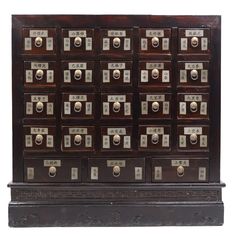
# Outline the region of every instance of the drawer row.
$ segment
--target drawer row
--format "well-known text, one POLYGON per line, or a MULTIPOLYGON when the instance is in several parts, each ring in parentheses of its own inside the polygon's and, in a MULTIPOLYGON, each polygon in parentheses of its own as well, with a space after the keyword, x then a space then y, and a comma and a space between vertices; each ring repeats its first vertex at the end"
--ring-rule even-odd
POLYGON ((192 87, 199 86, 209 86, 209 61, 179 61, 175 67, 171 61, 139 61, 138 70, 137 74, 132 62, 133 61, 102 61, 98 64, 93 61, 62 61, 60 70, 56 69, 57 65, 55 61, 24 61, 24 85, 27 87, 40 87, 41 85, 50 86, 54 86, 59 82, 63 86, 80 86, 84 85, 89 86, 93 86, 98 83, 103 86, 108 86, 112 85, 117 86, 131 86, 135 84, 133 80, 137 77, 138 82, 138 86, 171 87, 172 82, 177 82, 177 85, 182 87, 188 86, 192 87), (61 81, 58 81, 58 75, 60 74, 61 81), (175 78, 173 78, 173 74, 175 74, 175 78))
POLYGON ((48 159, 24 159, 24 178, 26 182, 99 182, 111 182, 115 183, 124 182, 146 182, 146 179, 151 179, 151 182, 208 182, 209 166, 208 159, 201 158, 197 159, 188 159, 152 158, 151 170, 146 172, 145 158, 120 158, 116 159, 102 158, 89 158, 85 160, 86 162, 87 169, 83 169, 83 178, 82 176, 81 159, 72 159, 58 159, 54 160, 48 159))
MULTIPOLYGON (((24 126, 24 151, 29 152, 54 152, 58 149, 55 147, 60 147, 62 152, 78 152, 111 151, 115 152, 124 151, 131 151, 137 149, 140 151, 171 151, 173 138, 170 125, 140 125, 136 134, 136 130, 129 126, 122 127, 120 126, 103 126, 99 129, 92 126, 62 126, 60 138, 55 126, 24 126)), ((209 151, 209 126, 206 125, 196 126, 177 125, 177 134, 176 139, 179 152, 180 151, 184 151, 188 152, 195 151, 209 151)))
MULTIPOLYGON (((23 28, 23 44, 22 52, 25 54, 56 54, 58 46, 62 54, 95 54, 98 50, 101 54, 112 53, 122 53, 131 54, 137 48, 134 48, 134 36, 132 28, 127 29, 104 29, 100 28, 95 38, 95 30, 91 28, 69 29, 67 28, 61 29, 60 33, 54 28, 23 28), (63 41, 60 46, 59 41, 63 41)), ((178 28, 178 41, 176 38, 172 39, 172 32, 171 28, 154 28, 150 29, 146 28, 140 28, 138 34, 138 52, 143 53, 164 53, 169 54, 172 50, 172 43, 177 47, 179 53, 209 53, 210 49, 210 28, 178 28)))
POLYGON ((140 93, 136 100, 134 106, 134 98, 132 93, 122 94, 113 94, 103 93, 100 95, 96 95, 93 93, 82 94, 74 93, 63 93, 60 101, 56 101, 56 97, 54 93, 46 94, 31 94, 29 93, 24 95, 24 118, 55 118, 56 110, 61 110, 61 119, 94 119, 95 115, 99 115, 102 119, 132 119, 134 115, 139 117, 141 119, 169 119, 173 116, 172 107, 177 111, 177 119, 184 119, 192 118, 197 119, 209 119, 209 93, 177 93, 177 103, 173 101, 170 93, 152 93, 148 94, 144 93, 140 93), (58 102, 60 103, 59 107, 55 107, 58 102))

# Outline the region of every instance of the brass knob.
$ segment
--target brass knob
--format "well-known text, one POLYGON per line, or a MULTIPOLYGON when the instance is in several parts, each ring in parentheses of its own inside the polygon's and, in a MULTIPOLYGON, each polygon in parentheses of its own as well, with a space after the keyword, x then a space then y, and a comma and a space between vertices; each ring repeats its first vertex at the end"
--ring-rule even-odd
POLYGON ((113 144, 115 145, 119 145, 120 143, 120 139, 121 141, 120 135, 116 134, 113 136, 113 144))
POLYGON ((155 101, 155 102, 152 103, 152 111, 154 112, 158 112, 160 107, 159 103, 155 101))
POLYGON ((153 37, 151 41, 152 45, 152 47, 157 48, 159 45, 159 38, 157 37, 153 37))
POLYGON ((196 37, 192 37, 191 40, 191 46, 195 48, 196 47, 197 47, 199 43, 199 39, 196 37))
POLYGON ((119 48, 120 46, 121 41, 119 37, 118 39, 117 37, 113 39, 113 47, 115 48, 119 48))
POLYGON ((43 141, 43 136, 41 134, 37 134, 35 138, 35 141, 36 145, 41 145, 43 141))
POLYGON ((55 166, 51 166, 50 168, 49 166, 49 170, 48 173, 49 177, 55 177, 56 176, 56 172, 57 170, 55 166))
POLYGON ((82 76, 82 71, 80 70, 75 70, 74 75, 75 80, 80 80, 82 76))
POLYGON ((35 40, 34 45, 35 43, 35 47, 39 47, 37 48, 42 47, 43 39, 40 37, 36 37, 35 40))
POLYGON ((82 108, 82 103, 78 101, 76 103, 75 101, 74 108, 75 113, 76 112, 80 112, 82 108))
POLYGON ((183 177, 184 175, 184 167, 182 166, 178 166, 177 169, 177 174, 179 177, 183 177))
POLYGON ((119 79, 120 77, 120 70, 114 70, 113 73, 113 78, 115 79, 119 79))
POLYGON ((190 108, 191 112, 197 112, 198 108, 198 104, 195 102, 191 102, 190 104, 190 108))
POLYGON ((115 177, 119 177, 120 175, 120 167, 118 166, 114 166, 113 169, 113 176, 115 177))
POLYGON ((190 74, 191 76, 192 81, 193 80, 197 80, 198 78, 198 71, 194 69, 192 70, 191 70, 190 74))
POLYGON ((36 105, 36 110, 39 114, 40 113, 43 111, 44 105, 41 101, 38 101, 36 105))
POLYGON ((195 144, 196 144, 198 139, 196 134, 194 133, 190 135, 190 143, 194 145, 195 144))
POLYGON ((157 144, 159 141, 159 136, 156 132, 155 134, 152 134, 152 142, 153 144, 157 144))
POLYGON ((74 141, 75 146, 76 145, 80 145, 82 140, 82 136, 78 134, 76 136, 75 134, 74 141))
POLYGON ((74 40, 74 46, 77 47, 81 47, 82 43, 82 41, 81 37, 76 37, 74 40))
POLYGON ((120 102, 114 102, 113 105, 113 111, 115 112, 119 112, 121 107, 121 106, 120 102))
POLYGON ((35 77, 37 80, 41 80, 42 79, 44 74, 43 70, 39 69, 36 71, 35 77))
POLYGON ((157 69, 153 69, 152 72, 152 77, 153 79, 157 79, 159 76, 159 70, 157 69))

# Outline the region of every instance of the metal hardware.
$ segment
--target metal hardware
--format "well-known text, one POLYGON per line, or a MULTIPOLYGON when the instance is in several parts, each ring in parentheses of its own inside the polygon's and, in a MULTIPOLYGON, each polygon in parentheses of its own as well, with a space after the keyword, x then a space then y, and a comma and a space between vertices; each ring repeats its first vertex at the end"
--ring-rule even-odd
POLYGON ((74 46, 77 47, 81 47, 82 45, 82 39, 80 37, 76 37, 74 40, 74 46))
POLYGON ((114 38, 113 41, 113 47, 115 48, 119 48, 120 46, 120 41, 121 43, 120 38, 114 38))
POLYGON ((159 103, 155 101, 155 102, 152 103, 152 111, 154 112, 158 112, 160 107, 159 103))
POLYGON ((113 176, 115 177, 119 177, 120 175, 120 167, 118 166, 114 166, 113 169, 113 176))
POLYGON ((178 177, 183 177, 184 175, 184 167, 180 165, 180 166, 177 167, 177 173, 178 177))
POLYGON ((82 140, 82 136, 78 134, 76 136, 75 134, 74 140, 74 144, 78 146, 79 145, 80 145, 82 140))
POLYGON ((120 70, 114 70, 113 73, 113 78, 115 79, 119 79, 120 77, 120 70))
POLYGON ((49 166, 49 170, 48 173, 49 177, 55 177, 56 176, 56 172, 57 170, 55 166, 51 166, 50 168, 49 166))
POLYGON ((198 104, 195 102, 191 102, 190 104, 190 108, 191 112, 197 112, 198 108, 198 104))
POLYGON ((114 102, 113 105, 113 111, 115 112, 119 112, 121 107, 121 106, 120 102, 114 102))
POLYGON ((41 145, 43 141, 43 136, 41 134, 37 134, 35 140, 36 145, 41 145))
POLYGON ((35 43, 35 47, 39 47, 37 48, 42 47, 43 39, 40 37, 36 37, 35 40, 34 45, 35 43))
POLYGON ((82 108, 82 103, 78 101, 76 103, 75 101, 74 108, 75 113, 76 112, 80 112, 82 108))
POLYGON ((42 79, 44 74, 43 70, 39 69, 36 71, 35 77, 37 80, 41 80, 42 79))
POLYGON ((82 76, 82 71, 80 70, 75 70, 74 75, 74 79, 76 80, 80 80, 82 76))
POLYGON ((116 134, 113 136, 113 144, 115 145, 119 145, 120 143, 120 139, 121 141, 120 135, 116 134))
POLYGON ((159 38, 157 37, 153 37, 151 41, 152 45, 152 47, 157 48, 159 45, 159 38))
POLYGON ((159 75, 159 70, 157 69, 153 69, 152 72, 152 78, 154 79, 158 79, 159 75))
POLYGON ((190 135, 190 143, 194 145, 195 144, 197 143, 198 139, 196 134, 194 133, 190 135))
POLYGON ((197 47, 199 43, 199 39, 196 37, 192 37, 191 40, 191 46, 195 48, 196 47, 197 47))
POLYGON ((198 78, 198 71, 194 69, 195 70, 191 70, 190 74, 191 76, 192 81, 193 80, 197 80, 198 78))

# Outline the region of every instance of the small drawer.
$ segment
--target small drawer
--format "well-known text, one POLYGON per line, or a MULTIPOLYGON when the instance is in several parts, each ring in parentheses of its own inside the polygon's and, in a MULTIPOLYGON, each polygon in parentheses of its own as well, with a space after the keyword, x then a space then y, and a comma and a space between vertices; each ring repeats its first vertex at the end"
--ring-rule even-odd
POLYGON ((150 126, 144 125, 146 126, 143 125, 139 126, 139 150, 142 151, 161 151, 159 152, 166 151, 170 151, 171 147, 171 130, 170 126, 164 125, 166 126, 148 125, 150 126))
POLYGON ((25 110, 24 108, 26 118, 55 118, 55 94, 24 94, 24 98, 25 110))
POLYGON ((25 182, 48 182, 46 183, 55 182, 80 182, 81 180, 81 160, 69 159, 66 158, 66 160, 62 159, 25 159, 24 162, 24 178, 25 182))
POLYGON ((65 93, 63 94, 62 95, 62 118, 65 119, 74 119, 93 119, 94 117, 94 111, 93 107, 94 103, 94 94, 74 94, 76 93, 70 94, 65 93))
POLYGON ((208 28, 180 28, 178 34, 179 34, 178 38, 179 44, 178 42, 179 48, 179 53, 205 53, 209 53, 210 49, 210 29, 208 28))
POLYGON ((144 182, 145 180, 145 162, 144 158, 119 158, 115 159, 95 158, 89 158, 88 161, 88 181, 91 182, 144 182))
POLYGON ((104 151, 131 151, 132 147, 132 139, 131 141, 132 133, 132 128, 130 127, 123 127, 114 126, 110 127, 101 127, 101 136, 102 144, 101 150, 104 151))
POLYGON ((182 93, 177 95, 178 103, 178 119, 187 119, 191 118, 196 119, 208 119, 209 115, 209 94, 206 93, 198 94, 187 93, 183 94, 182 93))
POLYGON ((92 29, 62 29, 62 37, 63 41, 62 50, 64 54, 70 53, 71 54, 78 54, 89 53, 93 52, 94 36, 94 30, 92 29))
POLYGON ((170 53, 171 33, 171 29, 169 28, 163 28, 165 29, 157 28, 150 28, 148 29, 142 28, 139 30, 140 38, 140 42, 139 51, 142 53, 170 53))
POLYGON ((161 159, 155 158, 152 161, 152 181, 155 182, 206 182, 208 181, 209 169, 209 163, 208 159, 198 158, 200 159, 184 159, 186 158, 174 159, 165 158, 161 159))
POLYGON ((141 93, 140 96, 140 119, 170 119, 171 117, 171 106, 170 108, 171 102, 171 94, 147 94, 141 93))
POLYGON ((92 126, 88 126, 84 127, 80 126, 63 126, 62 129, 62 150, 63 152, 67 152, 90 151, 94 151, 94 142, 95 128, 92 126))
POLYGON ((57 74, 56 71, 56 63, 53 61, 41 62, 43 61, 25 61, 24 64, 24 86, 27 87, 35 87, 42 88, 42 86, 51 87, 55 87, 56 83, 57 74))
POLYGON ((177 129, 178 141, 178 150, 181 151, 191 152, 192 151, 209 151, 209 126, 203 125, 186 126, 182 125, 178 125, 177 129))
POLYGON ((55 151, 55 126, 41 126, 37 125, 31 126, 27 125, 29 126, 24 126, 24 151, 31 152, 48 152, 55 151))
POLYGON ((23 53, 26 54, 55 54, 56 50, 56 29, 54 28, 23 28, 23 36, 22 34, 23 40, 23 53))
POLYGON ((102 106, 101 108, 102 114, 101 118, 104 119, 132 119, 132 94, 128 93, 126 94, 102 94, 101 96, 102 106))
POLYGON ((170 87, 171 85, 172 70, 170 61, 160 62, 162 61, 156 61, 148 62, 143 61, 139 62, 139 86, 157 86, 170 87))
POLYGON ((108 62, 104 61, 100 63, 101 77, 101 84, 104 85, 112 85, 117 86, 119 85, 124 86, 131 85, 132 83, 132 62, 130 61, 118 61, 108 62))

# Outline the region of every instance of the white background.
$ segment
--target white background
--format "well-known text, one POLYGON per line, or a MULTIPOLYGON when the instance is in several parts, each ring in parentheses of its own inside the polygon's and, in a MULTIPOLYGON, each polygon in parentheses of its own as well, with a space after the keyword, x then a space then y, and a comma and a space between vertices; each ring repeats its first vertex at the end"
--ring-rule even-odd
POLYGON ((5 1, 1 1, 0 18, 0 104, 0 123, 1 127, 0 132, 0 198, 0 229, 1 235, 32 235, 36 236, 45 234, 58 235, 68 234, 75 235, 110 235, 114 236, 119 235, 161 235, 165 234, 180 235, 220 235, 224 234, 231 235, 235 235, 236 201, 235 191, 236 185, 236 157, 235 153, 236 143, 236 104, 236 65, 235 61, 236 53, 235 47, 236 43, 236 31, 235 27, 236 17, 235 7, 232 0, 218 1, 220 0, 161 0, 116 0, 111 1, 99 0, 95 1, 87 0, 59 0, 55 1, 45 0, 9 0, 5 1), (7 183, 11 181, 11 157, 11 141, 12 135, 11 128, 11 14, 143 14, 166 15, 222 15, 222 149, 221 156, 222 160, 221 177, 222 181, 226 182, 227 186, 223 191, 223 198, 225 205, 225 224, 221 227, 153 227, 131 228, 42 228, 22 229, 8 228, 7 206, 10 199, 10 189, 7 188, 7 183))

